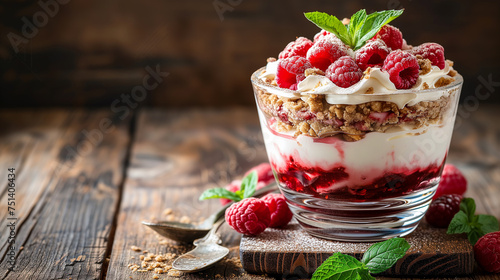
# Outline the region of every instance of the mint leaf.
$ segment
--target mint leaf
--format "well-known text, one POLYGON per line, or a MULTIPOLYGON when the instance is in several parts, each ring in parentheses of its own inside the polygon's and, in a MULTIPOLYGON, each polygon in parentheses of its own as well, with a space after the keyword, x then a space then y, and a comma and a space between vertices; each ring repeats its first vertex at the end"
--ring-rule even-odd
POLYGON ((232 200, 236 202, 242 200, 242 197, 238 196, 237 194, 230 191, 224 188, 213 188, 211 189, 205 190, 200 197, 199 200, 213 199, 216 198, 224 198, 232 200))
POLYGON ((360 269, 364 269, 363 264, 355 258, 351 256, 340 253, 334 253, 317 268, 312 277, 311 280, 323 280, 334 279, 338 280, 345 279, 368 279, 366 278, 361 278, 360 269))
POLYGON ((484 235, 479 229, 474 227, 475 228, 472 228, 470 232, 467 233, 467 236, 470 243, 474 246, 481 236, 482 237, 484 235))
POLYGON ((367 10, 363 9, 357 12, 353 15, 352 15, 349 23, 347 27, 349 32, 349 35, 356 40, 356 35, 359 34, 359 31, 363 25, 367 17, 366 11, 367 10))
POLYGON ((448 227, 447 234, 454 234, 467 233, 471 231, 471 226, 470 226, 468 217, 466 213, 462 211, 459 211, 453 218, 450 223, 448 227))
POLYGON ((358 272, 359 275, 361 280, 376 280, 376 278, 370 275, 370 273, 368 269, 359 269, 358 272))
POLYGON ((472 221, 473 218, 475 213, 476 207, 474 199, 470 198, 463 198, 460 204, 460 211, 462 211, 466 214, 470 221, 472 221))
POLYGON ((307 19, 312 22, 320 28, 325 30, 334 34, 347 45, 351 44, 349 35, 346 27, 337 17, 321 12, 309 12, 304 14, 307 19))
POLYGON ((392 21, 401 15, 404 11, 403 9, 401 10, 390 10, 371 13, 373 14, 368 15, 359 33, 360 35, 358 39, 356 40, 356 44, 354 48, 356 50, 362 47, 369 39, 373 38, 378 31, 385 25, 392 21))
POLYGON ((404 10, 390 10, 377 12, 367 15, 365 10, 363 9, 351 16, 350 22, 346 27, 337 17, 320 12, 314 12, 304 13, 307 19, 309 20, 319 27, 334 34, 343 42, 354 50, 356 50, 360 48, 379 31, 382 27, 401 15, 404 10))
POLYGON ((249 174, 243 178, 242 183, 240 189, 243 194, 243 198, 247 198, 253 196, 254 192, 255 193, 258 180, 258 176, 256 171, 254 171, 249 174))
POLYGON ((478 215, 478 219, 477 221, 483 234, 486 234, 492 232, 498 231, 500 230, 499 225, 499 223, 496 217, 489 215, 478 215))
POLYGON ((403 238, 392 238, 385 241, 373 244, 369 249, 365 252, 361 261, 368 268, 371 273, 379 273, 384 271, 388 269, 394 265, 397 261, 405 255, 406 251, 410 248, 410 244, 403 238))
POLYGON ((496 217, 489 215, 475 215, 476 206, 475 201, 471 198, 463 198, 460 204, 460 210, 453 218, 448 227, 447 234, 453 234, 466 233, 469 241, 472 245, 475 245, 479 238, 488 233, 500 230, 499 229, 499 223, 496 217))

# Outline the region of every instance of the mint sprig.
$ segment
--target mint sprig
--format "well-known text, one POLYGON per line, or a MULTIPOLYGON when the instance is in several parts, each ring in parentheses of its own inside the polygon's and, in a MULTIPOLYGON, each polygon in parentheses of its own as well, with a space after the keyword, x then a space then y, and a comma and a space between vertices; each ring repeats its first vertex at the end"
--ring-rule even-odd
POLYGON ((475 215, 476 205, 474 199, 470 198, 463 198, 460 204, 460 210, 453 218, 448 227, 447 234, 455 234, 466 233, 469 241, 473 245, 475 245, 479 238, 488 233, 498 231, 499 229, 499 223, 495 216, 487 215, 475 215))
POLYGON ((362 9, 351 16, 349 24, 345 25, 336 17, 322 12, 312 12, 304 13, 305 17, 320 28, 325 30, 334 34, 343 42, 354 50, 356 50, 360 48, 379 31, 382 27, 398 17, 402 14, 404 10, 389 10, 372 13, 368 15, 366 14, 366 10, 362 9))
POLYGON ((392 238, 391 239, 381 242, 373 244, 364 254, 360 261, 351 256, 340 253, 335 253, 322 263, 313 274, 312 280, 324 280, 333 279, 338 280, 349 279, 372 280, 376 279, 369 273, 380 273, 392 267, 399 259, 403 257, 410 246, 404 238, 392 238))
POLYGON ((204 200, 209 199, 222 198, 229 199, 236 202, 240 201, 246 198, 251 197, 255 193, 258 180, 258 176, 256 171, 254 171, 249 174, 243 178, 241 185, 239 190, 235 192, 232 192, 224 188, 214 188, 206 190, 200 196, 199 200, 204 200))

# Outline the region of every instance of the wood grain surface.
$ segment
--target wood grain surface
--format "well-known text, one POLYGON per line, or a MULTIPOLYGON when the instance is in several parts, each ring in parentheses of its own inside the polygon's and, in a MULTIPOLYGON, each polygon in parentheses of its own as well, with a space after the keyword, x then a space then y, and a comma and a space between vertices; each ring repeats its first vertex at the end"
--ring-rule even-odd
MULTIPOLYGON (((137 246, 152 253, 182 253, 192 247, 162 239, 139 223, 143 220, 165 218, 164 210, 170 208, 177 217, 187 216, 196 221, 204 218, 219 207, 219 201, 199 202, 197 198, 204 189, 224 185, 243 174, 249 168, 267 159, 264 149, 255 109, 235 108, 223 110, 143 110, 122 122, 108 110, 19 110, 0 111, 0 181, 0 216, 0 279, 152 279, 153 272, 134 272, 126 266, 136 262, 141 252, 132 251, 130 246, 137 246), (11 273, 7 268, 7 170, 10 166, 16 168, 16 212, 17 220, 16 251, 17 269, 11 273), (89 137, 107 119, 114 121, 114 129, 102 134, 102 140, 92 144, 89 137)), ((455 132, 449 155, 449 161, 457 165, 465 174, 469 182, 468 196, 475 198, 478 203, 477 212, 500 216, 500 125, 497 106, 481 105, 479 109, 463 120, 455 132)), ((227 258, 209 270, 193 274, 160 274, 159 279, 282 279, 298 279, 292 275, 255 275, 245 272, 238 262, 240 235, 223 225, 223 244, 232 250, 227 258)), ((490 280, 500 279, 500 275, 486 274, 476 267, 473 275, 456 279, 490 280)), ((376 277, 383 280, 395 278, 376 277)))
MULTIPOLYGON (((198 197, 205 188, 225 185, 251 167, 266 160, 256 115, 253 110, 243 109, 219 110, 204 111, 193 110, 187 111, 161 111, 155 110, 143 112, 139 115, 123 196, 107 277, 109 279, 150 279, 154 273, 150 272, 133 272, 127 268, 128 264, 136 263, 140 253, 131 250, 132 245, 156 254, 169 252, 177 254, 184 253, 193 246, 182 246, 174 242, 164 242, 150 229, 142 225, 140 221, 165 218, 162 214, 165 209, 169 208, 174 210, 177 217, 188 216, 195 220, 207 217, 221 206, 217 200, 199 202, 198 197)), ((239 247, 240 235, 223 225, 221 232, 224 245, 230 248, 230 253, 227 258, 213 268, 198 273, 178 275, 184 279, 210 279, 221 278, 267 279, 267 277, 247 274, 240 266, 230 261, 235 259, 239 262, 239 247)), ((173 278, 173 271, 169 271, 165 279, 173 278)))
MULTIPOLYGON (((146 66, 155 67, 158 63, 163 71, 168 71, 171 75, 142 102, 149 106, 174 108, 193 106, 215 106, 254 105, 249 79, 251 73, 264 65, 269 56, 277 57, 289 42, 300 36, 311 38, 320 30, 302 15, 309 11, 324 11, 341 18, 350 16, 360 9, 374 11, 405 8, 405 13, 394 22, 409 44, 416 45, 426 42, 437 42, 444 46, 446 58, 453 60, 457 69, 465 79, 463 96, 472 95, 479 84, 478 77, 486 79, 491 76, 495 86, 500 80, 500 66, 494 61, 500 61, 500 37, 490 35, 500 33, 500 2, 493 0, 470 1, 464 0, 419 1, 411 0, 365 0, 334 2, 327 0, 306 1, 226 0, 192 0, 188 1, 128 0, 59 0, 58 11, 32 36, 19 44, 17 53, 6 34, 22 35, 23 28, 29 30, 23 18, 32 23, 34 14, 44 11, 37 0, 5 0, 0 7, 0 59, 1 107, 16 106, 109 106, 123 94, 130 95, 133 88, 142 84, 146 66)), ((500 96, 497 89, 486 102, 500 102, 500 96)), ((56 0, 43 0, 52 4, 56 0)))
POLYGON ((101 275, 120 192, 120 187, 129 139, 128 134, 128 122, 116 123, 113 129, 104 133, 101 141, 96 137, 93 143, 85 137, 85 132, 97 131, 102 120, 113 118, 106 111, 44 111, 36 112, 2 111, 0 115, 0 122, 5 125, 0 136, 2 151, 2 173, 12 166, 16 171, 15 213, 17 228, 15 244, 8 244, 7 209, 6 176, 2 177, 6 182, 1 184, 2 192, 0 208, 1 263, 0 278, 7 279, 98 279, 101 275), (15 245, 16 259, 17 263, 13 271, 9 271, 7 248, 15 245))

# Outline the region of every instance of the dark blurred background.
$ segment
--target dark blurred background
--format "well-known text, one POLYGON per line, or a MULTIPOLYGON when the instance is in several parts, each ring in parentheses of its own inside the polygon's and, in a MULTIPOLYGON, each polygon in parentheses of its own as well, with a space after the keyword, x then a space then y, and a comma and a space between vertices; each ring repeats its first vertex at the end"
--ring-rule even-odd
POLYGON ((405 13, 392 23, 401 29, 408 44, 416 45, 430 41, 437 42, 445 46, 445 57, 455 61, 455 68, 466 78, 461 100, 469 96, 476 102, 500 103, 500 1, 434 1, 400 0, 328 1, 204 0, 169 1, 163 0, 55 0, 25 1, 2 0, 0 8, 1 27, 0 52, 0 107, 108 107, 121 102, 134 91, 141 105, 160 107, 175 107, 198 106, 223 107, 235 105, 253 106, 254 101, 250 81, 250 73, 265 64, 268 56, 277 56, 287 43, 299 36, 311 37, 320 30, 304 18, 303 12, 319 10, 333 14, 340 18, 348 17, 362 7, 370 11, 405 8, 405 13), (140 88, 150 71, 163 72, 157 77, 158 85, 144 93, 140 88))

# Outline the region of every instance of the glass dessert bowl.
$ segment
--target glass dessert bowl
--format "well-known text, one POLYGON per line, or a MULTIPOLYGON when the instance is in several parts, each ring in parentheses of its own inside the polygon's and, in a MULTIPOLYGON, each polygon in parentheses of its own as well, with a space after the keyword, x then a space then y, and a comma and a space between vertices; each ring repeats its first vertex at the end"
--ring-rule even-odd
POLYGON ((355 94, 340 96, 336 94, 310 94, 277 87, 262 81, 263 68, 251 75, 261 127, 268 156, 281 192, 285 195, 294 216, 303 228, 312 235, 323 238, 344 241, 375 241, 409 234, 416 228, 427 209, 438 185, 449 147, 461 88, 463 81, 461 76, 456 75, 453 83, 442 87, 422 90, 400 90, 396 93, 384 94, 355 94))
POLYGON ((463 79, 453 68, 453 61, 445 60, 443 47, 436 43, 425 43, 414 47, 406 43, 399 28, 386 24, 404 12, 392 10, 366 14, 365 10, 360 10, 349 19, 339 20, 333 16, 318 12, 305 13, 306 17, 323 30, 316 34, 313 41, 300 37, 289 43, 276 59, 269 58, 266 67, 257 70, 251 77, 266 149, 276 180, 296 219, 307 232, 317 237, 343 241, 376 241, 409 234, 416 228, 427 210, 437 188, 447 155, 450 142, 463 79))

